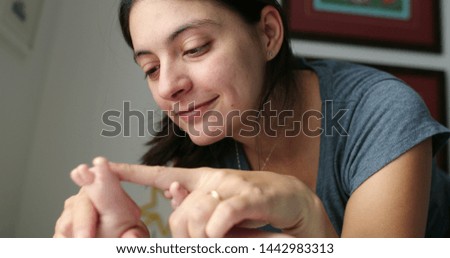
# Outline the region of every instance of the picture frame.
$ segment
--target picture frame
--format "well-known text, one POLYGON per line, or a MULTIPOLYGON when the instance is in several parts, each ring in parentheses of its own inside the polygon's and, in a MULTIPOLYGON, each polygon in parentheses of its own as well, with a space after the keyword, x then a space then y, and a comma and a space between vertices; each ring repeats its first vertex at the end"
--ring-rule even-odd
POLYGON ((24 54, 25 54, 31 51, 34 45, 34 41, 40 18, 44 1, 45 0, 5 0, 0 2, 0 38, 15 49, 24 54))
POLYGON ((440 6, 440 0, 318 0, 284 0, 283 5, 289 17, 289 25, 293 38, 333 42, 417 51, 436 53, 442 53, 442 34, 440 6))

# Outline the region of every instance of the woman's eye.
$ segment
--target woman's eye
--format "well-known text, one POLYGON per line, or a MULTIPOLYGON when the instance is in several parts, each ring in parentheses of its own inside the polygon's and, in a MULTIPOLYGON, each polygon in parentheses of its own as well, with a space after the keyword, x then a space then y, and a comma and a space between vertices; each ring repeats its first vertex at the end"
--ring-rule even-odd
POLYGON ((209 43, 206 44, 186 51, 185 50, 184 55, 187 56, 192 57, 196 57, 201 55, 207 51, 209 47, 209 43))
POLYGON ((150 69, 146 72, 145 73, 145 77, 150 79, 155 79, 158 73, 158 71, 160 67, 159 65, 157 66, 156 66, 150 69))

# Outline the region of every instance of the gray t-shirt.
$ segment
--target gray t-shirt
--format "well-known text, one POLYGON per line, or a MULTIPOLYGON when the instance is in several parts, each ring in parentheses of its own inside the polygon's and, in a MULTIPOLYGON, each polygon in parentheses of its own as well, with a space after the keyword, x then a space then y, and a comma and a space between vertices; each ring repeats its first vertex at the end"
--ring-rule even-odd
MULTIPOLYGON (((301 65, 303 69, 310 69, 316 72, 319 78, 323 112, 319 165, 316 192, 322 201, 334 227, 339 235, 341 235, 345 208, 351 194, 372 175, 413 147, 428 138, 432 137, 433 155, 445 144, 450 136, 450 131, 432 118, 424 102, 416 92, 402 81, 387 73, 368 67, 344 62, 327 60, 308 63, 302 60, 301 65)), ((433 165, 432 185, 426 237, 441 237, 446 235, 450 228, 450 180, 448 176, 433 165)), ((231 154, 222 160, 222 165, 232 168, 237 168, 236 155, 231 154)), ((241 149, 240 161, 242 169, 250 170, 249 165, 241 149)))

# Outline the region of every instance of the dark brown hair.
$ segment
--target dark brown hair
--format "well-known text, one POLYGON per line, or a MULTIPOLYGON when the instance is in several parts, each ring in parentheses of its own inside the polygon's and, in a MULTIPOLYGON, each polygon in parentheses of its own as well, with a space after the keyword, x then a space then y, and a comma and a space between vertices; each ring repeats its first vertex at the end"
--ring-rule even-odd
MULTIPOLYGON (((283 20, 284 34, 284 39, 280 51, 274 59, 267 63, 265 82, 261 96, 259 96, 260 110, 269 99, 276 103, 283 103, 279 108, 288 108, 292 106, 296 98, 296 94, 294 72, 296 66, 291 48, 286 16, 277 0, 211 0, 226 7, 240 15, 248 24, 255 24, 261 20, 261 12, 264 7, 269 5, 277 8, 283 20)), ((164 116, 161 122, 161 131, 147 144, 150 148, 148 152, 142 157, 142 163, 148 165, 165 165, 169 162, 173 162, 173 165, 181 167, 191 167, 208 166, 219 163, 218 157, 222 156, 227 152, 234 150, 231 139, 225 139, 209 146, 198 146, 193 143, 187 134, 180 129, 168 116, 164 116)), ((133 42, 130 34, 129 23, 130 14, 133 4, 138 0, 121 0, 119 10, 119 17, 123 35, 128 45, 133 49, 133 42)))

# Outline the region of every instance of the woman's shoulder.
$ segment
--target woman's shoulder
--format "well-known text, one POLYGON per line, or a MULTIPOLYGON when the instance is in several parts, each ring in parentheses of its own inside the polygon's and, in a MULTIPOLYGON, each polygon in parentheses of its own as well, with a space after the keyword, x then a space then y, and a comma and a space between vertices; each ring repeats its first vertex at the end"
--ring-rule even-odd
POLYGON ((414 91, 402 81, 394 76, 388 73, 367 65, 338 60, 316 60, 305 63, 307 67, 315 71, 318 76, 320 84, 321 96, 323 101, 330 100, 341 102, 352 102, 359 101, 365 96, 373 91, 377 91, 376 97, 380 97, 384 94, 395 91, 414 91), (385 90, 389 87, 389 91, 385 90))

